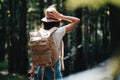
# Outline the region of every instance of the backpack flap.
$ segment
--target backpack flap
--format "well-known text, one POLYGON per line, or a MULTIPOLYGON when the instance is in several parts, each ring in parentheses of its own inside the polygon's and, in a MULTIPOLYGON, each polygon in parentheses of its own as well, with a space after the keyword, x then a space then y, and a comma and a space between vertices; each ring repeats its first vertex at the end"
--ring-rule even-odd
POLYGON ((36 46, 39 42, 41 39, 40 35, 41 36, 38 32, 39 31, 35 32, 30 32, 30 37, 29 46, 36 46))
POLYGON ((36 32, 30 32, 30 41, 37 41, 41 39, 41 37, 39 36, 41 36, 38 31, 36 32))
POLYGON ((30 44, 28 45, 32 46, 41 45, 46 45, 48 41, 47 40, 46 34, 45 36, 43 36, 38 32, 30 32, 30 44))

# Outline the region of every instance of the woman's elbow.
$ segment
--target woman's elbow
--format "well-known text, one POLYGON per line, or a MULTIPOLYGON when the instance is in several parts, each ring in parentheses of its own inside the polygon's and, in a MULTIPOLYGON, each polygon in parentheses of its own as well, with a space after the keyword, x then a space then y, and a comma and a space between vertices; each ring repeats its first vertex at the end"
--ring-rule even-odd
POLYGON ((78 17, 76 20, 77 25, 79 22, 80 24, 80 19, 78 17))

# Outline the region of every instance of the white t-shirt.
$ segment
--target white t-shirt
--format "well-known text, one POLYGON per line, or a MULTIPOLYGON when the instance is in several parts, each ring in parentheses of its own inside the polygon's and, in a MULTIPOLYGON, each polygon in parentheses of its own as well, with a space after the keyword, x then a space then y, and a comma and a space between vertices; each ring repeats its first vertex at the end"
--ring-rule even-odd
POLYGON ((55 41, 58 49, 58 51, 61 45, 61 42, 63 38, 63 37, 65 34, 65 27, 59 27, 53 34, 55 41))

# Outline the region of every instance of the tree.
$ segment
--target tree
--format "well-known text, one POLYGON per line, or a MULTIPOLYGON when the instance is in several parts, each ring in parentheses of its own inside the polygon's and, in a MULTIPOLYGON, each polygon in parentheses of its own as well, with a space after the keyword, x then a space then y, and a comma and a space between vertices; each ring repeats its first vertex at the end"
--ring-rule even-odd
POLYGON ((27 42, 26 27, 26 10, 27 12, 26 3, 27 3, 26 0, 19 2, 21 1, 13 1, 9 0, 11 1, 7 1, 8 11, 10 11, 8 19, 7 27, 6 31, 7 29, 7 45, 8 61, 8 65, 9 65, 8 69, 9 73, 18 73, 25 74, 27 73, 28 63, 27 48, 27 42))
POLYGON ((8 47, 7 45, 8 55, 8 65, 9 65, 8 69, 9 73, 14 73, 16 68, 15 60, 16 62, 15 58, 16 60, 15 56, 16 57, 15 55, 17 54, 16 51, 15 47, 16 48, 15 42, 16 44, 15 30, 16 26, 15 28, 16 23, 15 25, 16 21, 15 23, 16 19, 16 14, 15 13, 16 11, 14 7, 16 7, 15 1, 13 1, 15 2, 11 1, 6 2, 8 3, 9 9, 11 13, 10 14, 9 21, 7 25, 8 27, 8 32, 7 37, 8 35, 7 42, 8 47))
POLYGON ((114 54, 115 51, 120 48, 120 36, 119 38, 120 30, 119 32, 120 24, 119 20, 120 18, 120 11, 119 7, 115 7, 117 6, 111 4, 110 7, 110 14, 111 12, 110 17, 110 21, 111 35, 111 45, 112 53, 114 54))
POLYGON ((1 37, 0 42, 0 62, 3 62, 5 59, 5 39, 6 31, 5 33, 6 27, 4 21, 5 23, 5 15, 6 17, 5 13, 5 9, 4 2, 2 2, 0 1, 1 8, 0 9, 0 39, 1 37))
POLYGON ((27 41, 28 43, 27 38, 27 32, 26 34, 27 30, 26 25, 27 27, 26 22, 26 20, 27 16, 26 18, 27 12, 27 0, 21 0, 20 11, 20 28, 19 35, 19 39, 20 53, 20 58, 19 56, 20 61, 19 66, 20 64, 20 71, 18 71, 22 74, 27 74, 28 66, 28 57, 27 48, 28 50, 27 45, 27 41))

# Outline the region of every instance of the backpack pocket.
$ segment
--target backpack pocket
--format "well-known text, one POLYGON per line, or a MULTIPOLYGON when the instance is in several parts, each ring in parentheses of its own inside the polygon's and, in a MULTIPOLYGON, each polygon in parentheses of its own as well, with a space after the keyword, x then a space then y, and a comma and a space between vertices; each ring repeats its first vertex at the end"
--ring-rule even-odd
POLYGON ((39 65, 48 67, 52 65, 52 55, 50 54, 46 54, 40 55, 32 54, 32 60, 33 64, 39 66, 39 65))

